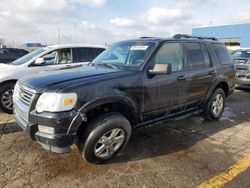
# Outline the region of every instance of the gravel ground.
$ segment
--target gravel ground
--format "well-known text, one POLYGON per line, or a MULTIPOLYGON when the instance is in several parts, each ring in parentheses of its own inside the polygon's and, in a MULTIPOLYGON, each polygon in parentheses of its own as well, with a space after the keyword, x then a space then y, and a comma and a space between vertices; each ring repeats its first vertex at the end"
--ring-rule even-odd
MULTIPOLYGON (((71 153, 62 155, 49 152, 42 149, 40 145, 28 139, 24 133, 17 126, 13 116, 4 114, 0 112, 0 188, 7 187, 107 187, 195 187, 199 185, 203 182, 223 172, 227 171, 229 167, 233 165, 244 156, 250 154, 250 91, 237 91, 229 97, 225 111, 220 121, 205 121, 198 117, 194 117, 179 121, 136 130, 133 135, 131 140, 126 148, 113 160, 106 164, 98 165, 89 164, 83 160, 75 145, 71 153)), ((250 187, 250 168, 225 185, 225 187, 250 187)))

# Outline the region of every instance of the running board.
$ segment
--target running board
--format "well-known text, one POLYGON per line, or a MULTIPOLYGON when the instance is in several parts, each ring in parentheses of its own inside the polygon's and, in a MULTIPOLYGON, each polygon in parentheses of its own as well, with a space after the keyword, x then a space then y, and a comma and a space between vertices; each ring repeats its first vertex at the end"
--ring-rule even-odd
POLYGON ((194 115, 192 116, 200 114, 202 111, 202 109, 198 108, 193 108, 187 111, 183 111, 172 114, 165 116, 164 116, 151 120, 141 123, 135 126, 137 128, 148 126, 154 126, 152 125, 160 123, 165 122, 170 122, 179 120, 184 119, 188 117, 194 115))

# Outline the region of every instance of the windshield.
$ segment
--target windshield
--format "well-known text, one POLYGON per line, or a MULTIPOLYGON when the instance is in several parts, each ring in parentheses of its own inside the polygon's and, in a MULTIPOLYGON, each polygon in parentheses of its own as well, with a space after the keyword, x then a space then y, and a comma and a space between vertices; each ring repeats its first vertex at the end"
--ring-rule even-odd
POLYGON ((139 70, 139 69, 144 63, 154 49, 157 43, 153 42, 120 42, 113 45, 97 57, 93 62, 96 65, 100 65, 112 67, 123 68, 129 70, 139 70))
POLYGON ((239 51, 235 51, 232 56, 235 58, 250 58, 250 51, 246 50, 237 50, 239 51))
POLYGON ((41 48, 39 49, 34 51, 14 61, 12 64, 17 65, 21 65, 31 60, 32 59, 45 51, 47 50, 45 48, 41 48))

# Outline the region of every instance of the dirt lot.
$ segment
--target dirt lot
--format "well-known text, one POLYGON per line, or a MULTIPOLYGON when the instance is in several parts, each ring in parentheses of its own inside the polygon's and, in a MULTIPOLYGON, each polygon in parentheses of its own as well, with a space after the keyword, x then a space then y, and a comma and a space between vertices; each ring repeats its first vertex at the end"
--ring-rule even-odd
POLYGON ((236 91, 228 100, 226 109, 221 120, 213 122, 205 121, 197 117, 190 118, 173 123, 163 124, 159 126, 144 128, 136 131, 133 136, 126 149, 117 157, 112 161, 107 164, 99 165, 92 165, 85 162, 74 146, 71 153, 64 155, 55 154, 44 150, 36 143, 28 139, 25 135, 16 125, 12 116, 0 113, 0 188, 5 187, 114 187, 195 187, 214 177, 214 181, 215 185, 222 183, 227 187, 250 187, 250 170, 249 165, 246 161, 239 163, 246 168, 239 168, 243 166, 231 167, 244 157, 250 155, 250 91, 236 91), (222 177, 223 181, 216 176, 224 172, 228 173, 222 177), (233 173, 229 172, 230 168, 233 173))

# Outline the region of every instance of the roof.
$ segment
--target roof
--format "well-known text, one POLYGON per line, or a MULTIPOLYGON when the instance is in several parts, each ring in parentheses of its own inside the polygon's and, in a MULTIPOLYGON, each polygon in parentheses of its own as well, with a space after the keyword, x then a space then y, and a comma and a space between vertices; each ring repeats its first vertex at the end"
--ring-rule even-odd
POLYGON ((68 48, 83 47, 98 48, 105 48, 106 50, 107 46, 103 45, 99 45, 87 44, 58 44, 56 45, 50 45, 46 47, 48 48, 52 48, 56 49, 61 48, 68 48))

